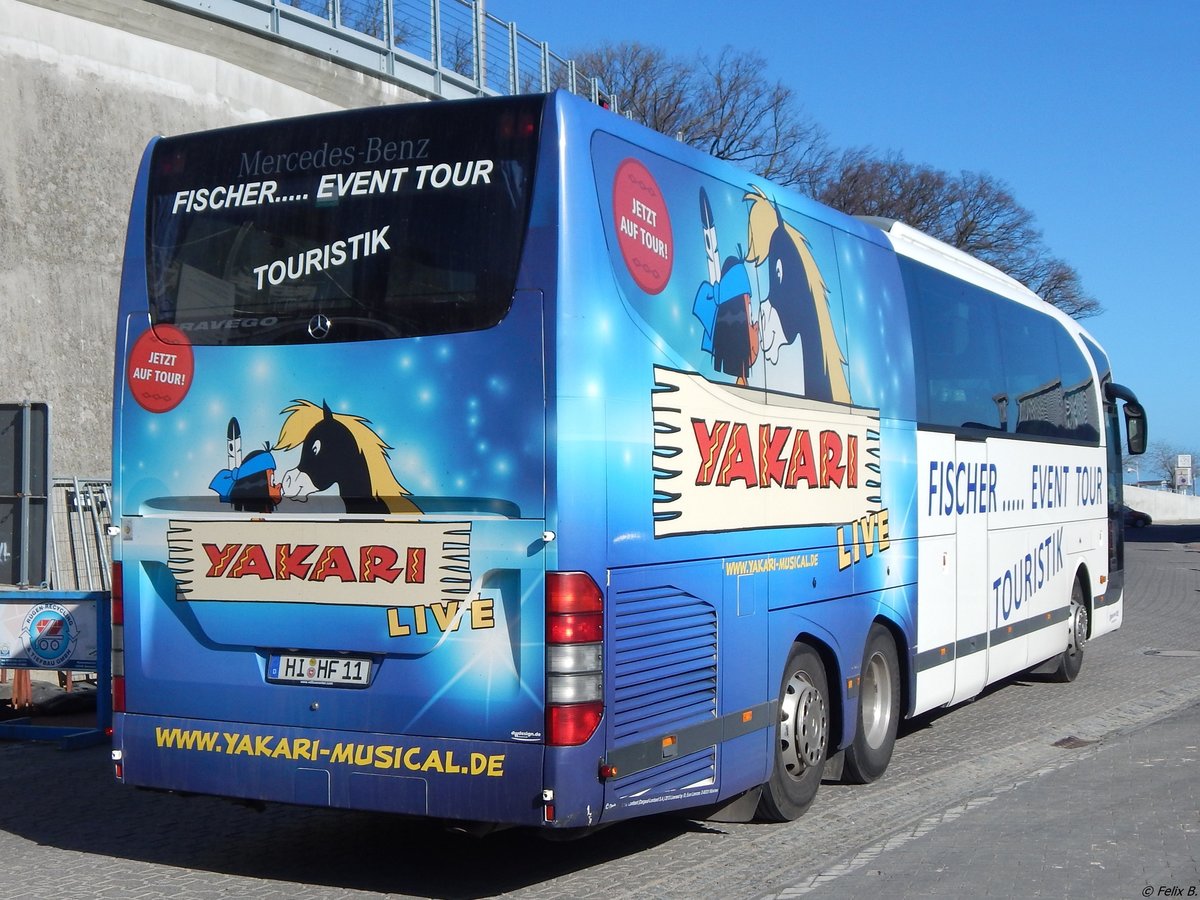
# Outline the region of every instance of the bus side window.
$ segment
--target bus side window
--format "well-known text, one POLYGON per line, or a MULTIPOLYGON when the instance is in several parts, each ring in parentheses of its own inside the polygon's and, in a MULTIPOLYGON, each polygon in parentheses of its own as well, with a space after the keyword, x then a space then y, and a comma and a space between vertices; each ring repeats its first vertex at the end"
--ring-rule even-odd
POLYGON ((1085 358, 1067 332, 1059 326, 1056 332, 1056 340, 1064 393, 1064 437, 1087 441, 1098 445, 1102 427, 1094 380, 1085 358))
POLYGON ((1050 438, 1062 437, 1065 429, 1063 386, 1055 340, 1055 331, 1059 325, 1051 318, 1017 303, 996 303, 998 315, 1007 391, 1011 403, 1015 404, 1016 416, 1010 416, 1008 424, 1011 433, 1050 438))
POLYGON ((919 263, 902 260, 910 306, 910 318, 913 334, 915 379, 918 402, 918 418, 926 424, 955 428, 1005 429, 1008 403, 997 332, 995 305, 984 292, 919 263))

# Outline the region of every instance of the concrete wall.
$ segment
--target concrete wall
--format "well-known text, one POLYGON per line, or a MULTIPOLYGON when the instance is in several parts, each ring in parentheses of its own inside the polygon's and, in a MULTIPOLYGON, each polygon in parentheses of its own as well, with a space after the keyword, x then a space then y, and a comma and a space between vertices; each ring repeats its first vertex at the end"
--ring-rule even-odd
POLYGON ((4 311, 3 348, 0 352, 0 402, 45 401, 51 406, 52 475, 109 478, 111 465, 111 400, 116 303, 129 202, 136 169, 147 141, 156 134, 168 135, 263 119, 422 98, 372 76, 230 27, 143 0, 0 0, 0 306, 4 311))
POLYGON ((1133 508, 1148 513, 1154 522, 1191 522, 1200 521, 1200 497, 1176 494, 1171 492, 1127 486, 1123 489, 1126 504, 1133 508))

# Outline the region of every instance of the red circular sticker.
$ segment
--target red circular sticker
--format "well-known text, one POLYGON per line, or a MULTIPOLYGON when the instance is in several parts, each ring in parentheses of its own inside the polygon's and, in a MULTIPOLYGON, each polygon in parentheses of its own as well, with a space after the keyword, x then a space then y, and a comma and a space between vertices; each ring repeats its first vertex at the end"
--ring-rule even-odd
POLYGON ((664 289, 670 277, 673 260, 673 240, 666 202, 656 182, 648 170, 638 160, 626 159, 618 166, 613 185, 613 212, 619 247, 627 267, 638 286, 649 294, 657 294, 664 289))
POLYGON ((194 364, 192 347, 186 335, 171 325, 159 325, 156 329, 148 330, 137 339, 129 355, 127 374, 130 389, 136 401, 146 410, 153 413, 164 413, 178 406, 187 394, 193 378, 194 364), (159 340, 160 336, 171 343, 159 340))

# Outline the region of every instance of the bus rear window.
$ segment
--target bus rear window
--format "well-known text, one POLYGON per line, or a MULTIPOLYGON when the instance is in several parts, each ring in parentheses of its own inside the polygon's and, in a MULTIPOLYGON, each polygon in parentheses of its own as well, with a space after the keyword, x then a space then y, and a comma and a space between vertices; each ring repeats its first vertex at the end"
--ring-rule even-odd
POLYGON ((472 105, 470 116, 451 104, 433 103, 385 107, 165 139, 157 144, 151 161, 147 261, 152 321, 177 326, 194 344, 267 344, 367 340, 487 329, 502 320, 510 306, 528 215, 543 97, 522 97, 472 105))

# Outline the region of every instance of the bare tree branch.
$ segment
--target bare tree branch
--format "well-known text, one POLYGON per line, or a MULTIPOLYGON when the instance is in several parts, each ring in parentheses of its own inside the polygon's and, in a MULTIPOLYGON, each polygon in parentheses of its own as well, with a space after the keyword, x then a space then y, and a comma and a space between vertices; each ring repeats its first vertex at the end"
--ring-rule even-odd
POLYGON ((1006 184, 989 175, 967 171, 955 176, 933 168, 907 162, 900 154, 877 158, 868 149, 846 152, 816 193, 818 200, 851 214, 878 216, 899 220, 997 267, 1030 288, 1047 302, 1076 318, 1090 317, 1103 311, 1098 301, 1085 293, 1076 270, 1050 253, 1030 211, 1018 204, 1006 184))
POLYGON ((574 55, 582 71, 601 79, 618 98, 623 111, 639 122, 719 158, 729 160, 779 184, 796 188, 846 213, 894 218, 994 265, 1073 317, 1084 318, 1103 311, 1098 301, 1084 292, 1078 273, 1067 263, 1051 254, 1031 212, 1018 204, 1006 184, 987 174, 965 171, 956 175, 906 161, 900 153, 881 156, 867 148, 834 153, 823 128, 803 114, 791 88, 768 77, 766 62, 758 53, 725 48, 714 57, 699 55, 693 61, 668 57, 663 50, 637 43, 607 44, 574 55))
POLYGON ((802 114, 790 88, 766 78, 766 63, 759 54, 725 48, 714 58, 702 55, 691 61, 670 58, 660 49, 636 43, 608 44, 574 55, 581 70, 601 79, 618 98, 621 110, 633 119, 717 157, 734 162, 780 184, 797 187, 811 193, 833 160, 823 129, 802 114))

